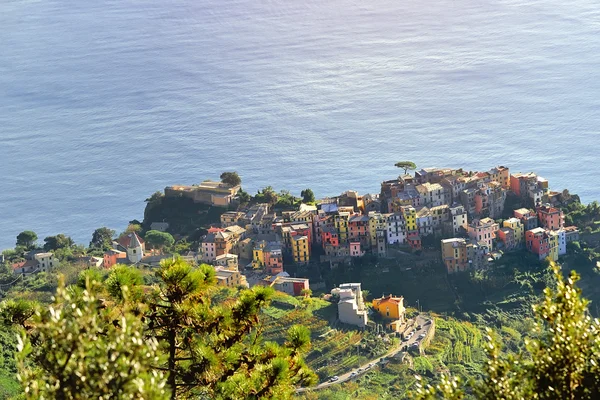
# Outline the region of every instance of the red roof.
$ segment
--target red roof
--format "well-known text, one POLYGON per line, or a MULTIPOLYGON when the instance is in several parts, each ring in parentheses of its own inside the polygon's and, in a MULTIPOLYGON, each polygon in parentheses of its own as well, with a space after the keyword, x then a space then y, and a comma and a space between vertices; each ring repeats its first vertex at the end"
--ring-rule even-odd
POLYGON ((134 232, 126 235, 121 236, 118 240, 118 243, 125 248, 128 248, 134 236, 136 236, 140 243, 140 244, 144 244, 144 240, 138 235, 134 232))
POLYGON ((38 262, 35 260, 29 260, 21 262, 12 265, 13 270, 15 270, 21 268, 34 267, 38 265, 38 262))

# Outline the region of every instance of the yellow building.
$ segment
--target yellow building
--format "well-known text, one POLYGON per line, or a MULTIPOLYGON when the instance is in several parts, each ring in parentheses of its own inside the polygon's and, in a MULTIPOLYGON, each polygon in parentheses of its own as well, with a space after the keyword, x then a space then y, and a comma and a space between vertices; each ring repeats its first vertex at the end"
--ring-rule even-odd
POLYGON ((372 303, 374 309, 383 317, 387 319, 398 320, 403 324, 405 317, 405 308, 403 302, 403 297, 395 297, 390 294, 390 295, 382 297, 383 298, 374 299, 372 303))
POLYGON ((236 270, 232 271, 232 270, 223 269, 222 267, 216 267, 216 274, 217 284, 220 286, 235 288, 239 286, 243 286, 248 287, 248 284, 246 280, 246 277, 236 270))
POLYGON ((503 227, 512 229, 514 233, 515 247, 522 247, 524 243, 525 229, 520 219, 514 217, 503 221, 503 227))
POLYGON ((334 225, 337 231, 338 231, 338 235, 340 243, 346 243, 348 240, 348 225, 350 214, 349 212, 338 212, 338 214, 334 215, 334 225))
POLYGON ((451 238, 449 239, 445 239, 441 241, 442 259, 446 267, 448 274, 466 270, 469 266, 467 243, 465 239, 461 238, 451 238))
POLYGON ((310 250, 308 238, 305 236, 292 236, 292 253, 294 261, 299 264, 304 264, 309 262, 310 256, 310 250))
POLYGON ((401 208, 401 212, 405 221, 406 231, 416 231, 417 229, 417 225, 416 221, 417 215, 416 210, 414 207, 410 206, 402 206, 401 208))
POLYGON ((254 269, 263 268, 265 265, 265 252, 264 250, 267 244, 267 242, 263 240, 258 242, 254 245, 253 252, 252 251, 253 256, 252 265, 254 269))
POLYGON ((549 247, 550 249, 548 257, 553 261, 557 261, 559 256, 559 236, 558 232, 552 231, 548 231, 549 241, 549 247))
POLYGON ((378 236, 377 231, 385 231, 387 227, 387 219, 386 215, 376 212, 370 212, 368 216, 369 220, 369 233, 370 241, 372 248, 377 247, 378 241, 378 236))
POLYGON ((510 175, 509 168, 503 166, 499 166, 494 168, 489 171, 491 181, 495 181, 500 183, 504 189, 510 190, 510 175))

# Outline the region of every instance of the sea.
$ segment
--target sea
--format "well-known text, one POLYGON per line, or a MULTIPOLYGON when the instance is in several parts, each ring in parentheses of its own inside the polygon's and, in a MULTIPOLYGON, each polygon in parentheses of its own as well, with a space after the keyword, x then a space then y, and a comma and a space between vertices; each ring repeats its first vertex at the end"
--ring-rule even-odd
POLYGON ((600 198, 598 158, 600 147, 600 4, 595 0, 97 0, 1 0, 0 9, 0 249, 12 247, 19 232, 33 229, 41 239, 62 232, 87 245, 95 228, 106 226, 121 232, 131 219, 142 219, 146 198, 170 184, 194 184, 208 178, 217 179, 222 171, 238 171, 249 193, 269 185, 296 193, 311 187, 318 198, 352 189, 364 193, 379 193, 380 182, 400 174, 394 162, 411 159, 420 167, 459 167, 482 171, 501 164, 522 172, 535 171, 549 180, 551 189, 577 192, 585 203, 600 198))

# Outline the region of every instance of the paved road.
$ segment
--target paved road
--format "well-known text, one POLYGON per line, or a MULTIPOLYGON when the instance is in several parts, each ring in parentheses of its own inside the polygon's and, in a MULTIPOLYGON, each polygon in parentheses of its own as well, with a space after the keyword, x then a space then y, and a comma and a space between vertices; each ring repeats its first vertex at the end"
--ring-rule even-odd
POLYGON ((427 333, 431 327, 431 324, 424 325, 429 319, 422 315, 418 315, 416 318, 416 326, 421 325, 421 329, 417 330, 411 338, 410 340, 401 342, 387 353, 384 355, 370 361, 359 367, 339 376, 339 380, 332 382, 327 381, 313 387, 307 388, 298 388, 295 393, 301 393, 307 390, 318 390, 326 388, 336 384, 342 383, 356 378, 369 371, 368 365, 372 364, 373 367, 383 359, 395 356, 399 352, 421 339, 418 338, 420 334, 427 334, 427 333), (356 375, 352 378, 351 374, 356 371, 356 375), (362 372, 358 373, 358 369, 362 369, 362 372))

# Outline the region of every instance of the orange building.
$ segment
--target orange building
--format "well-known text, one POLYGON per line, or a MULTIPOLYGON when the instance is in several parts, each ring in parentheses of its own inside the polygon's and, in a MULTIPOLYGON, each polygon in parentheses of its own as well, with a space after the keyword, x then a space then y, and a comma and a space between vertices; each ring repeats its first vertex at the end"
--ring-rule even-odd
POLYGON ((531 230, 526 231, 525 237, 526 239, 526 248, 530 251, 538 256, 541 261, 550 255, 550 238, 546 231, 542 228, 536 228, 531 230))
POLYGON ((128 253, 117 250, 112 249, 104 253, 103 258, 103 267, 108 269, 117 264, 128 261, 127 254, 128 253))

